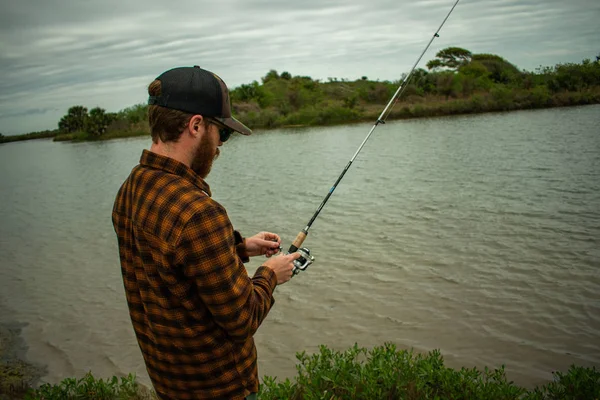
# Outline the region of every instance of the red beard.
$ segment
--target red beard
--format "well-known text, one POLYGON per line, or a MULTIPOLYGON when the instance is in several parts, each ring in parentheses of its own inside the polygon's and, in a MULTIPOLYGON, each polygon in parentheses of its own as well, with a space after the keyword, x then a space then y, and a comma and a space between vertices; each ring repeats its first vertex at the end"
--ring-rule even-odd
POLYGON ((219 149, 215 144, 211 142, 209 138, 205 136, 201 141, 196 151, 196 154, 193 161, 191 166, 192 170, 202 178, 206 178, 210 172, 213 164, 213 161, 217 159, 220 153, 219 149))

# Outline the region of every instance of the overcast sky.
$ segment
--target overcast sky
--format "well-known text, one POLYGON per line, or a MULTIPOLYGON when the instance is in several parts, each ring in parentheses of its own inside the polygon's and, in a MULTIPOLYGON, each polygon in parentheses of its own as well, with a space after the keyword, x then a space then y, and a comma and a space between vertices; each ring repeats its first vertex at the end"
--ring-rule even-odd
MULTIPOLYGON (((99 106, 113 112, 146 101, 148 84, 163 71, 176 66, 199 65, 220 75, 231 88, 260 79, 271 69, 324 80, 330 77, 356 79, 366 75, 369 79, 396 80, 411 68, 455 0, 324 0, 221 0, 210 2, 203 0, 1 0, 0 18, 0 133, 13 134, 56 128, 58 121, 71 105, 99 106)), ((423 67, 441 49, 450 46, 464 47, 475 53, 494 53, 502 56, 521 69, 534 70, 537 66, 593 59, 600 51, 600 0, 461 0, 419 66, 423 67)))

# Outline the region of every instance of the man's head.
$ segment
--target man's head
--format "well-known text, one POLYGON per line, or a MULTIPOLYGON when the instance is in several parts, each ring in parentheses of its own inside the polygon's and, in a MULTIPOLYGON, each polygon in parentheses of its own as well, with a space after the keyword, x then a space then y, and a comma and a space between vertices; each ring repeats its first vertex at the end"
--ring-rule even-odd
POLYGON ((233 131, 246 135, 251 135, 251 130, 232 116, 228 89, 222 79, 213 73, 195 66, 175 68, 167 71, 160 75, 150 85, 148 89, 149 97, 149 121, 152 139, 155 144, 161 142, 166 144, 179 142, 185 132, 191 135, 200 134, 198 142, 190 141, 192 148, 186 149, 193 152, 194 156, 192 167, 201 175, 206 176, 204 172, 208 173, 212 161, 218 154, 217 146, 226 140, 233 131), (215 131, 218 139, 214 144, 215 131))

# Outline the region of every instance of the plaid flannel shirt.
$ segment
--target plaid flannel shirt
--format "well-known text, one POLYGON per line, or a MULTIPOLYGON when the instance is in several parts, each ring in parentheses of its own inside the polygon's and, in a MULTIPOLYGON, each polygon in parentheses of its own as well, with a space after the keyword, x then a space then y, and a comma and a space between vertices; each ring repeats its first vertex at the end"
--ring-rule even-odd
POLYGON ((114 228, 117 235, 123 280, 132 324, 154 388, 161 399, 242 399, 249 394, 258 391, 257 355, 253 336, 274 303, 273 292, 277 283, 275 273, 262 265, 250 279, 243 263, 249 261, 242 235, 234 230, 224 208, 211 198, 209 185, 185 165, 172 159, 144 150, 140 161, 117 193, 112 215, 114 228))

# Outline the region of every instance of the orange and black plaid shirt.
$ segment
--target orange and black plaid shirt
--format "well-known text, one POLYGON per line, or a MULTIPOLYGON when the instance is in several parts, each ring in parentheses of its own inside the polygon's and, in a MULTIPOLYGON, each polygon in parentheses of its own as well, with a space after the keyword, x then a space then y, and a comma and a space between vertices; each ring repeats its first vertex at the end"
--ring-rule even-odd
POLYGON ((118 240, 123 280, 132 323, 150 377, 157 393, 163 400, 186 399, 241 399, 258 390, 257 354, 253 336, 274 303, 273 294, 277 281, 273 270, 260 266, 251 279, 243 264, 248 258, 242 236, 234 230, 224 208, 212 198, 208 184, 184 164, 144 149, 140 161, 118 192, 114 205, 112 217, 118 240))

